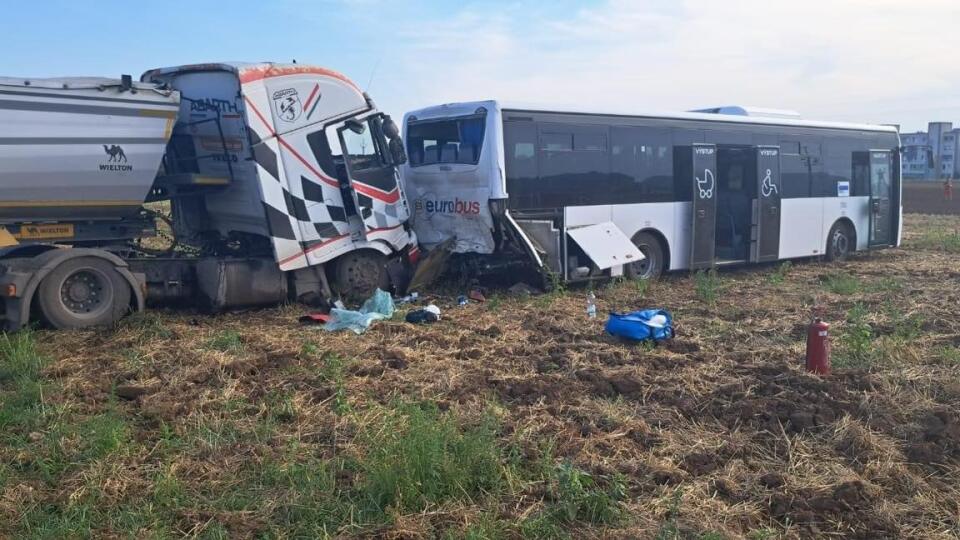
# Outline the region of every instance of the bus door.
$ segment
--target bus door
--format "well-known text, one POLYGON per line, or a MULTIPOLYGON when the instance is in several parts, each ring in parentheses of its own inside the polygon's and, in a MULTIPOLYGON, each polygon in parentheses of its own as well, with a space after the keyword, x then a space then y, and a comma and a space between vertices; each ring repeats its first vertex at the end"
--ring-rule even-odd
POLYGON ((692 195, 692 227, 690 268, 694 270, 713 267, 715 260, 716 238, 717 190, 717 150, 714 144, 693 144, 691 148, 692 176, 691 180, 693 184, 692 195))
POLYGON ((781 212, 780 150, 778 146, 759 146, 755 148, 756 155, 757 177, 756 201, 753 207, 753 232, 751 240, 751 262, 765 262, 774 261, 779 258, 779 248, 781 212))
POLYGON ((869 247, 885 246, 893 243, 894 209, 893 205, 894 197, 893 191, 894 185, 893 177, 892 156, 890 150, 871 150, 869 165, 869 188, 870 192, 869 211, 869 247))

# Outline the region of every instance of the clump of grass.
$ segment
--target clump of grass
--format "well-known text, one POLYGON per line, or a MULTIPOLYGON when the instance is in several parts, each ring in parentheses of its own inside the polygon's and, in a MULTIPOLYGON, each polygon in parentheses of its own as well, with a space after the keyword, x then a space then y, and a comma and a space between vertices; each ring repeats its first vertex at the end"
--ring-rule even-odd
POLYGON ((695 289, 697 297, 704 302, 710 305, 715 304, 722 290, 722 283, 716 270, 712 268, 706 271, 699 271, 694 275, 695 283, 695 289))
POLYGON ((768 275, 768 281, 772 284, 779 284, 784 283, 785 279, 792 267, 792 262, 788 260, 783 262, 774 272, 768 275))
POLYGON ((447 501, 476 497, 499 489, 504 479, 501 450, 496 442, 496 426, 491 416, 476 427, 461 428, 452 414, 441 413, 434 404, 402 404, 379 425, 368 434, 370 451, 361 461, 359 467, 364 477, 361 489, 362 499, 368 501, 377 512, 391 508, 404 511, 419 511, 431 505, 447 501))
POLYGON ((874 338, 873 329, 866 319, 868 313, 866 306, 861 303, 857 303, 848 311, 845 325, 838 339, 839 349, 831 362, 837 367, 848 367, 866 369, 873 365, 875 358, 873 352, 872 343, 874 338))
POLYGON ((234 330, 224 330, 217 333, 207 341, 206 346, 209 349, 225 352, 239 352, 243 350, 244 346, 240 334, 234 330))
POLYGON ((6 333, 0 334, 0 383, 29 381, 37 379, 47 359, 38 353, 32 332, 22 331, 15 333, 6 333))
POLYGON ((680 508, 682 500, 682 490, 678 489, 672 494, 670 505, 667 514, 656 535, 656 540, 673 540, 681 538, 678 523, 678 519, 680 512, 680 508))
POLYGON ((940 348, 936 353, 936 357, 940 359, 942 363, 956 366, 960 365, 960 347, 945 346, 940 348))
POLYGON ((846 273, 835 273, 827 276, 822 280, 822 284, 826 290, 835 294, 846 295, 851 295, 860 291, 861 287, 859 280, 855 277, 846 273))
POLYGON ((870 292, 885 292, 883 293, 897 292, 903 289, 904 285, 903 281, 894 277, 884 277, 874 282, 869 284, 865 288, 870 292))
POLYGON ((914 239, 913 244, 922 249, 941 251, 949 253, 960 253, 960 230, 932 229, 925 229, 921 234, 914 239))
POLYGON ((520 525, 520 531, 523 537, 546 538, 560 538, 568 536, 567 530, 570 525, 577 522, 596 524, 614 524, 623 517, 623 508, 621 502, 626 496, 625 480, 620 474, 603 482, 567 462, 556 464, 553 457, 553 443, 549 442, 545 447, 539 460, 528 470, 533 472, 533 481, 545 484, 548 502, 545 509, 524 521, 520 525))

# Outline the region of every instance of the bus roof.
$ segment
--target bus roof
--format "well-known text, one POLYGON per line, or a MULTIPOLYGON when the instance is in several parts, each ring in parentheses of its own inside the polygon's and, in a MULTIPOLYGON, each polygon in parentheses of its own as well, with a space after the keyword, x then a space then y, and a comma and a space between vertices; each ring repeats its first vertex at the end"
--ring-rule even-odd
POLYGON ((588 108, 571 106, 535 104, 497 100, 451 103, 424 108, 406 113, 406 117, 413 116, 421 120, 472 114, 480 107, 491 109, 498 109, 505 112, 528 112, 608 116, 698 121, 731 124, 747 124, 834 129, 879 132, 898 134, 897 129, 893 126, 784 118, 711 113, 685 112, 643 112, 605 109, 601 107, 592 107, 588 108))

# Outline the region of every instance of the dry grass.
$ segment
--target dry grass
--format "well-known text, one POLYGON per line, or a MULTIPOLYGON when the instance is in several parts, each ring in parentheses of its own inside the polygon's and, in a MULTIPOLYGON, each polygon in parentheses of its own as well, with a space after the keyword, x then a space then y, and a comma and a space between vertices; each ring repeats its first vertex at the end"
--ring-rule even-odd
POLYGON ((908 216, 906 245, 834 265, 809 262, 720 272, 716 277, 671 276, 646 288, 624 283, 597 289, 599 311, 663 306, 676 316, 678 338, 656 348, 623 343, 602 335, 603 318, 586 319, 584 292, 576 288, 544 299, 512 299, 497 293, 495 302, 456 307, 453 298, 434 298, 445 310, 442 322, 424 327, 389 321, 375 324, 363 337, 298 326, 299 306, 210 317, 187 313, 145 313, 107 331, 35 332, 29 340, 0 343, 0 537, 134 537, 279 538, 335 536, 430 537, 800 538, 824 536, 950 538, 960 535, 960 307, 960 272, 953 254, 925 243, 934 229, 957 230, 959 219, 908 216), (833 325, 835 358, 856 358, 855 366, 821 379, 801 370, 806 326, 814 309, 833 325))

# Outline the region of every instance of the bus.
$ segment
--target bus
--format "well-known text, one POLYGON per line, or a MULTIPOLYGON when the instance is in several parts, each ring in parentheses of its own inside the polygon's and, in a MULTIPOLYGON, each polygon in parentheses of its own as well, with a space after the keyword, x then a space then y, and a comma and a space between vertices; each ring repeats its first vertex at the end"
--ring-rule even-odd
POLYGON ((762 116, 738 106, 669 114, 629 114, 621 112, 589 112, 510 104, 492 100, 427 107, 404 115, 403 136, 409 158, 402 170, 403 182, 413 206, 412 226, 425 250, 441 246, 457 254, 486 257, 485 267, 522 259, 566 282, 620 276, 648 280, 664 272, 812 257, 842 260, 852 252, 899 245, 902 231, 899 135, 895 127, 805 120, 785 115, 762 116))

